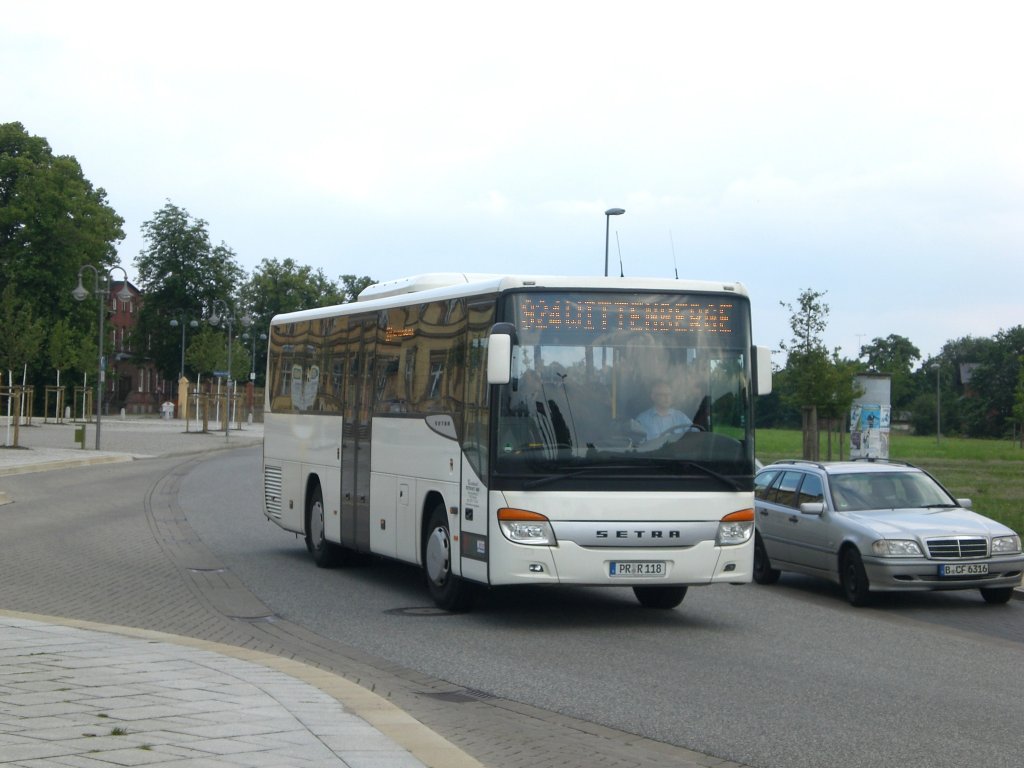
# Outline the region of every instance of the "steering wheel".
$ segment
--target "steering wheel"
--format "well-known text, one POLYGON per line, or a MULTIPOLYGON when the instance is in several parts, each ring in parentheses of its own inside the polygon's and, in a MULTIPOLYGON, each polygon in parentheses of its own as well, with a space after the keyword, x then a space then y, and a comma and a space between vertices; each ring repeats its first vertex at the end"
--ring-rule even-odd
POLYGON ((691 432, 698 432, 705 431, 703 427, 694 423, 687 425, 680 424, 672 426, 653 438, 651 440, 658 440, 662 438, 667 438, 676 435, 680 435, 691 432))

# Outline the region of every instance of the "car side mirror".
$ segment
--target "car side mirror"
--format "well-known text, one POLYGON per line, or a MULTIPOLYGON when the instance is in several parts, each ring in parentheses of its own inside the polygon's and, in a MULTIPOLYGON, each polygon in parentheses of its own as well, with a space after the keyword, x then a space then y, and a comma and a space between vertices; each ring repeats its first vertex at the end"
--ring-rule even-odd
POLYGON ((823 502, 804 502, 799 505, 799 509, 802 514, 815 515, 819 516, 823 514, 825 506, 823 502))
POLYGON ((955 501, 962 507, 966 509, 972 509, 972 500, 969 498, 959 498, 955 501))

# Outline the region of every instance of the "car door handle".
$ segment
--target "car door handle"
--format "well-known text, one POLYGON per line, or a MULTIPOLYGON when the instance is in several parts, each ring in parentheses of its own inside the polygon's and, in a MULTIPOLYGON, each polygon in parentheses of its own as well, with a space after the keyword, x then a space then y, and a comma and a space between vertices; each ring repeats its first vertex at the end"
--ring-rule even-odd
POLYGON ((795 515, 793 515, 788 518, 788 522, 795 523, 799 522, 799 517, 795 515))

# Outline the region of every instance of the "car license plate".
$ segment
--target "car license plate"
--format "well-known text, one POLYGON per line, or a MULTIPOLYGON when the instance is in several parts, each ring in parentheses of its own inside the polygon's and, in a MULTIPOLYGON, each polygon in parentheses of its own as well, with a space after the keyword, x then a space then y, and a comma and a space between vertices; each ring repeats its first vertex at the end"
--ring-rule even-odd
POLYGON ((938 566, 938 575, 945 577, 985 575, 989 574, 989 567, 987 563, 957 563, 955 564, 942 564, 938 566))
POLYGON ((609 566, 609 576, 615 578, 633 578, 640 577, 655 578, 667 576, 667 569, 665 561, 610 561, 609 566))

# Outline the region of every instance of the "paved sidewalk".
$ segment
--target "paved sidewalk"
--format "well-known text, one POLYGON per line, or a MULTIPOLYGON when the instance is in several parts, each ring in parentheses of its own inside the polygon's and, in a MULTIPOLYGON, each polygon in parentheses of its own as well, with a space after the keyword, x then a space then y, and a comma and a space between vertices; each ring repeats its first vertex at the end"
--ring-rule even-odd
POLYGON ((192 766, 199 768, 254 766, 359 766, 421 768, 424 764, 447 765, 447 744, 393 706, 346 680, 301 664, 261 654, 138 630, 100 628, 80 622, 44 623, 14 614, 0 614, 0 764, 22 766, 192 766), (367 721, 378 720, 382 728, 404 730, 403 738, 418 738, 426 764, 367 721))
MULTIPOLYGON (((173 766, 177 768, 238 768, 242 766, 348 766, 352 768, 411 768, 425 766, 479 768, 478 762, 383 698, 339 676, 303 663, 256 651, 157 632, 0 610, 0 765, 30 767, 173 766)), ((149 457, 191 453, 256 444, 262 440, 262 425, 244 425, 242 430, 206 434, 185 432, 183 423, 146 418, 110 419, 102 422, 102 451, 93 450, 95 437, 90 424, 85 450, 73 444, 74 425, 36 425, 20 428, 19 448, 0 448, 0 505, 13 502, 3 490, 3 476, 149 457)), ((4 443, 6 423, 0 419, 0 446, 4 443)))

